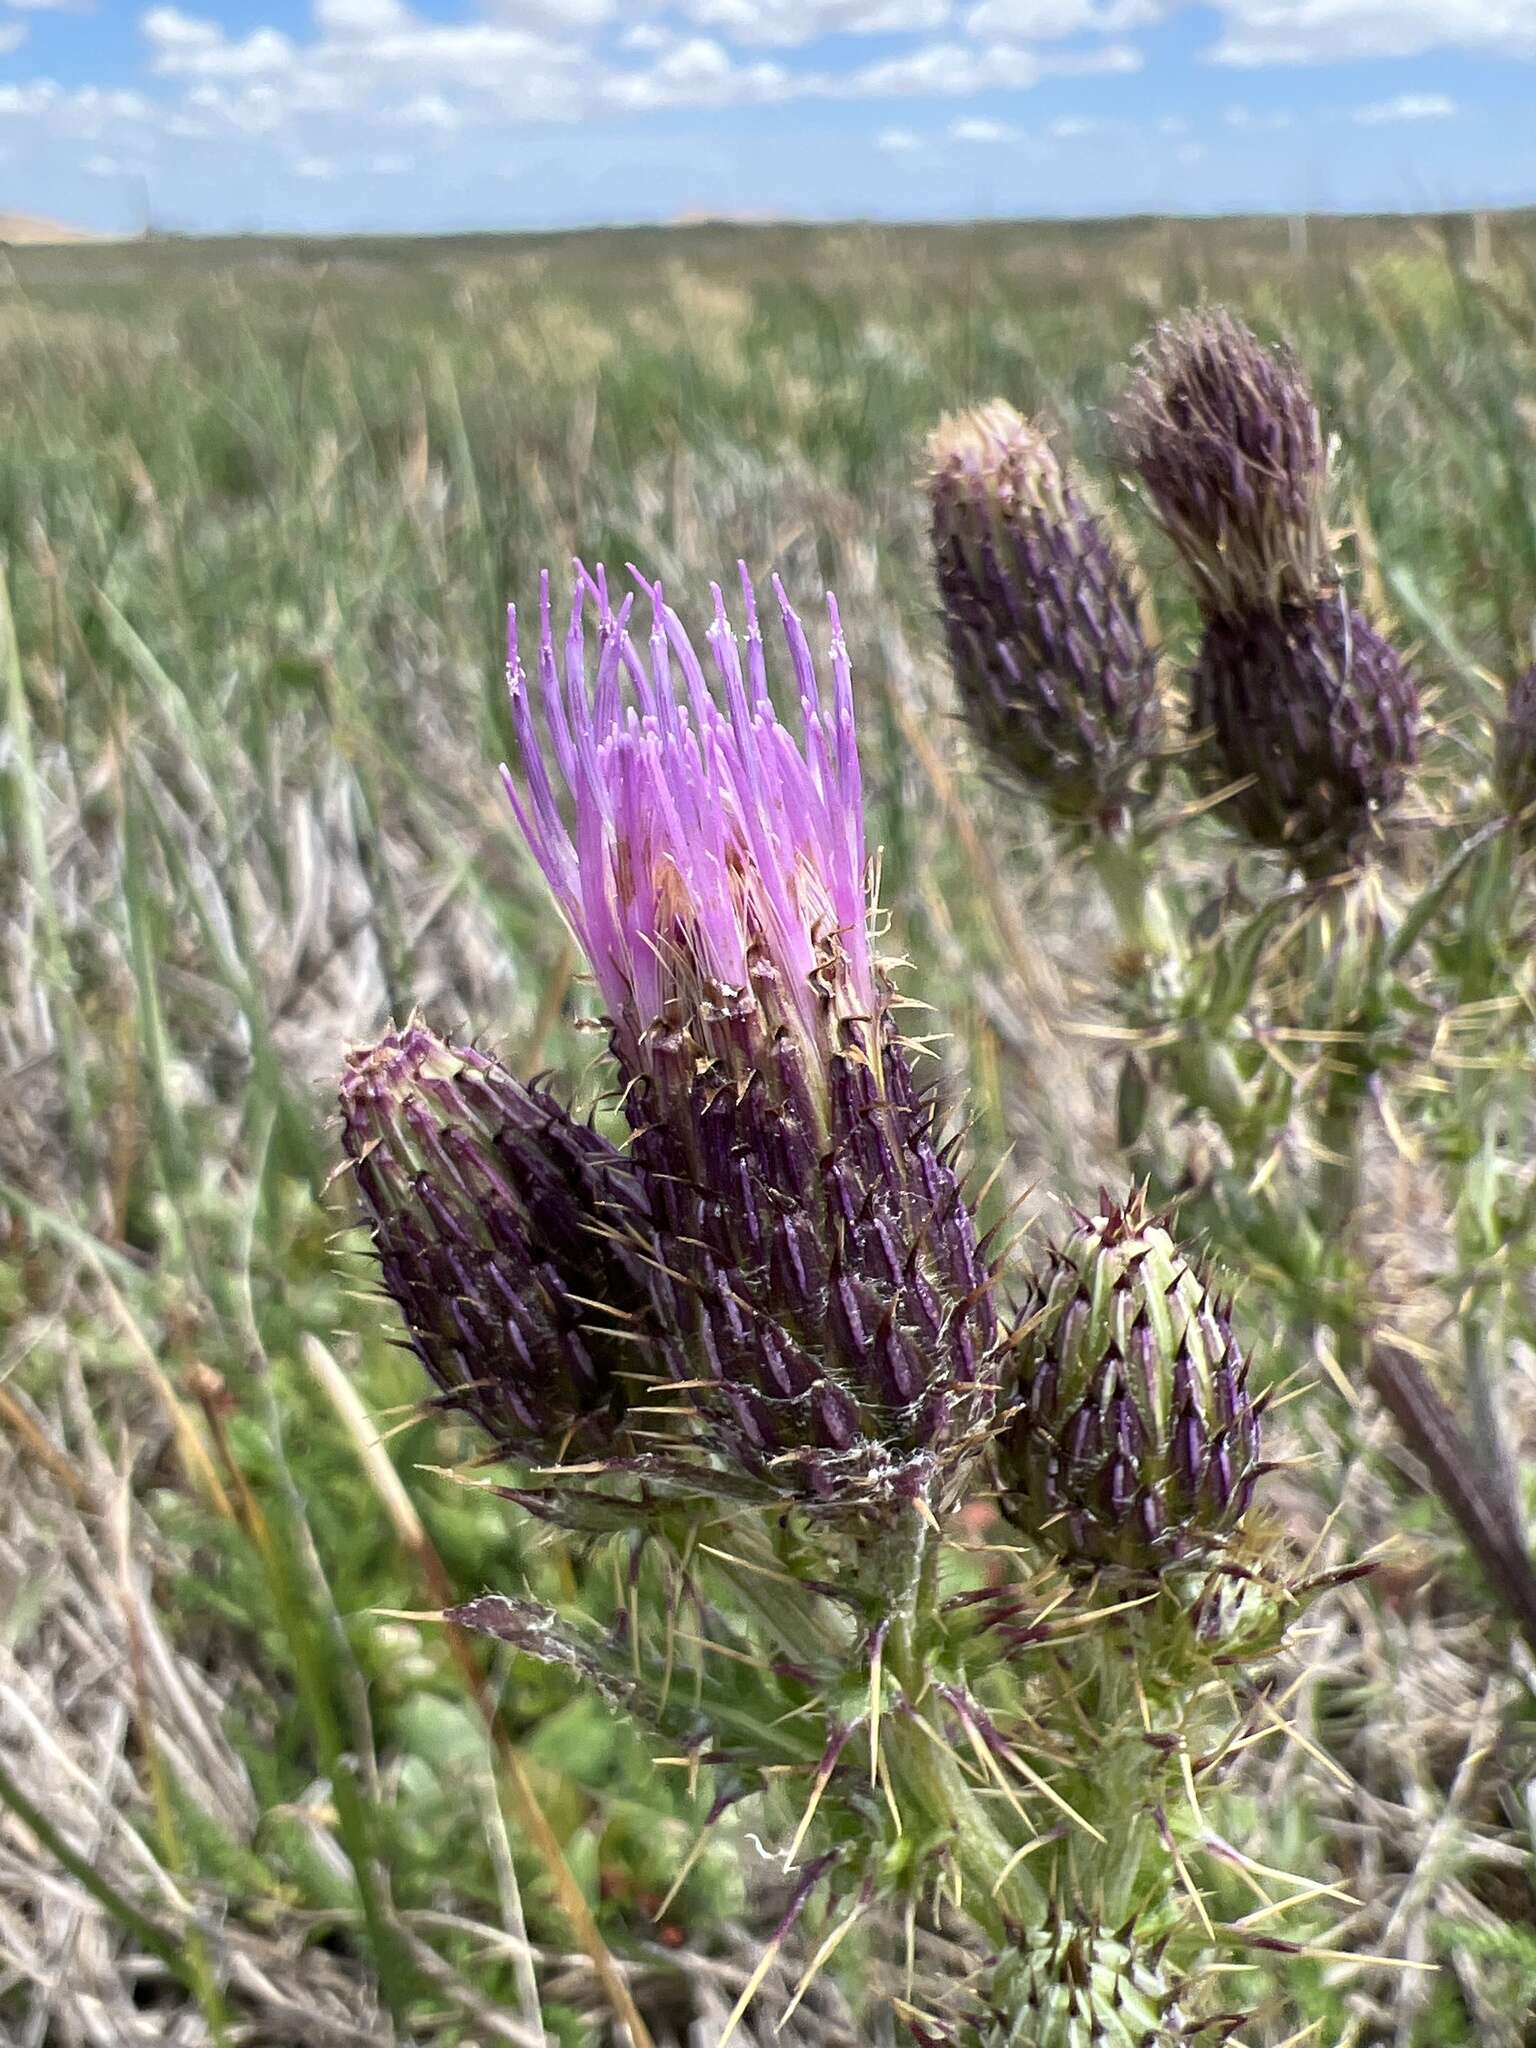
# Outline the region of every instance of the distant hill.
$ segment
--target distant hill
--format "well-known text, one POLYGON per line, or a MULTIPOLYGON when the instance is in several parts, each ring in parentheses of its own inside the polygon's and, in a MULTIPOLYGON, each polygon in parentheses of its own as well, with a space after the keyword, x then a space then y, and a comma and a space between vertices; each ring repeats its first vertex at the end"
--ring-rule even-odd
POLYGON ((13 212, 0 212, 0 244, 15 246, 38 246, 94 243, 118 240, 123 238, 74 227, 44 218, 13 212))

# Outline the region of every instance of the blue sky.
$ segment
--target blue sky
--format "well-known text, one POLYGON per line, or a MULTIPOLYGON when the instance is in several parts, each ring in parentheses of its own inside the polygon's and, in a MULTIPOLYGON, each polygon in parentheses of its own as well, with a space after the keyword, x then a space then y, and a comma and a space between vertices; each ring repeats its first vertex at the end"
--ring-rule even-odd
POLYGON ((894 218, 1493 205, 1536 201, 1536 0, 772 0, 188 0, 186 7, 117 0, 0 0, 0 207, 106 228, 351 230, 522 226, 665 219, 692 213, 894 218))

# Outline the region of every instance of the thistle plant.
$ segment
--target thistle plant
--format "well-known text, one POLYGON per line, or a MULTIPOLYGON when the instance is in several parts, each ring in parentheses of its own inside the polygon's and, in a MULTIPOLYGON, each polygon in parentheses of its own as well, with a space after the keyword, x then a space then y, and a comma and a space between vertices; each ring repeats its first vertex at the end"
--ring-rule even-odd
MULTIPOLYGON (((1250 1657, 1274 1622, 1273 1554, 1263 1524, 1261 1419, 1275 1381, 1271 1362, 1248 1357, 1224 1294, 1152 1211, 1177 1198, 1180 1236, 1198 1233, 1280 1334, 1277 1356, 1350 1393, 1329 1429, 1372 1456, 1355 1418, 1374 1393, 1399 1425, 1486 1576, 1491 1600, 1536 1644, 1536 1586, 1502 1381, 1511 1338, 1532 1339, 1530 1242, 1536 1215, 1526 1144, 1531 1067, 1529 825, 1536 802, 1536 670, 1512 684, 1477 777, 1461 776, 1454 810, 1420 799, 1414 853, 1381 861, 1386 822, 1418 771, 1421 714, 1415 678, 1347 593, 1328 535, 1329 444, 1297 360, 1264 347, 1230 314, 1202 312, 1163 328, 1143 352, 1118 423, 1135 483, 1189 582, 1202 634, 1190 681, 1192 742, 1157 794, 1187 775, 1186 802, 1143 808, 1127 841, 1101 837, 1092 859, 1120 939, 1092 1033, 1122 1046, 1113 1135, 1147 1194, 1079 1217, 1033 1282, 1003 1377, 991 1458, 1003 1511, 1031 1545, 1052 1551, 1067 1577, 1159 1588, 1138 1624, 1137 1682, 1147 1696, 1188 1679, 1181 1634, 1159 1638, 1153 1617, 1195 1581, 1250 1657), (1385 1156, 1412 1164, 1415 1273, 1380 1254, 1385 1156), (1215 803, 1250 848, 1217 873, 1200 816, 1215 803)), ((1077 1985, 1119 1981, 1132 2008, 1150 1982, 1173 1989, 1147 1957, 1150 1915, 1126 1927, 1107 1913, 1052 1946, 1041 1930, 972 2020, 969 2045, 1037 2038, 1014 2014, 1041 1957, 1071 1955, 1077 1985)), ((940 568, 949 655, 963 706, 998 652, 971 646, 977 615, 940 568)), ((1079 2015, 1057 1980, 1044 2000, 1062 2041, 1135 2039, 1143 2020, 1079 2015)), ((1113 1672, 1094 1694, 1105 1784, 1120 1770, 1113 1672)), ((1043 557, 1070 553, 1075 514, 1060 500, 1037 516, 1057 522, 1043 557)), ((1063 857, 1082 837, 1047 800, 1042 806, 1063 857)), ((1116 772, 1116 739, 1103 739, 1103 773, 1116 772)))
POLYGON ((505 781, 518 824, 589 964, 606 1014, 614 1091, 606 1135, 475 1047, 449 1045, 416 1022, 347 1057, 342 1130, 386 1289, 445 1406, 488 1434, 501 1474, 466 1473, 582 1543, 616 1548, 620 1589, 607 1622, 495 1590, 451 1610, 451 1619, 564 1668, 715 1781, 698 1847, 744 1805, 780 1864, 786 1903, 732 2027, 801 1920, 821 1922, 805 1980, 848 1938, 875 1958, 924 1921, 966 1942, 974 1965, 962 1984, 922 1985, 907 1962, 897 2006, 919 2037, 1046 2048, 1219 2039, 1229 2028, 1206 1972, 1223 1945, 1191 1868, 1232 1862, 1202 1805, 1244 1720, 1244 1690, 1310 1592, 1255 1509, 1259 1412, 1226 1310, 1162 1220, 1106 1198, 1049 1259, 1021 1313, 1003 1311, 1001 1255, 980 1230, 959 1156, 899 1027, 893 972, 874 949, 850 658, 831 599, 823 681, 808 635, 777 585, 772 636, 743 572, 740 636, 718 591, 702 657, 657 584, 613 604, 605 576, 578 568, 568 624, 557 632, 545 582, 531 664, 513 617, 508 671, 518 764, 505 781), (955 1511, 999 1494, 1015 1539, 977 1553, 955 1511), (799 717, 780 716, 770 669, 781 669, 799 717))

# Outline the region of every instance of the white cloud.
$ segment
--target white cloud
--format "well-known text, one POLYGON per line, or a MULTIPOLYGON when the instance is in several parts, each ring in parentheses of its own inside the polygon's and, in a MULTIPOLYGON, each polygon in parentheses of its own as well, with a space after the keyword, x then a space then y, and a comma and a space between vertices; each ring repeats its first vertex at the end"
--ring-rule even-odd
POLYGON ((252 84, 237 91, 205 82, 188 92, 188 105, 207 118, 215 127, 249 137, 269 135, 285 126, 289 118, 289 109, 284 95, 269 83, 252 84))
POLYGON ((0 26, 0 55, 8 54, 21 46, 26 40, 29 33, 28 27, 22 22, 0 26))
POLYGON ((1052 121, 1049 125, 1048 133, 1054 140, 1078 140, 1106 132, 1112 124, 1102 119, 1090 117, 1063 117, 1052 121))
POLYGON ((387 152, 376 154, 368 159, 367 168, 374 175, 387 177, 408 174, 414 169, 415 159, 405 154, 387 152))
POLYGON ((1456 103, 1446 96, 1437 94, 1403 94, 1389 100, 1361 107, 1354 114, 1355 121, 1365 125, 1445 119, 1454 116, 1458 111, 1456 103))
POLYGON ((738 43, 774 43, 783 47, 811 41, 822 35, 901 35, 924 29, 942 29, 950 16, 950 0, 686 0, 685 14, 705 29, 719 29, 738 43))
POLYGON ((912 130, 904 128, 885 128, 875 137, 875 146, 884 152, 892 154, 913 154, 924 150, 927 146, 922 137, 912 130))
POLYGON ((98 154, 85 159, 82 168, 88 175, 104 178, 114 178, 124 174, 126 167, 116 159, 106 155, 98 154))
POLYGON ((316 25, 323 33, 343 37, 364 37, 407 29, 411 20, 400 0, 315 0, 314 15, 316 25))
POLYGON ((293 164, 294 174, 301 178, 319 181, 330 181, 338 175, 339 167, 333 159, 323 156, 306 154, 298 157, 293 164))
POLYGON ((620 14, 623 0, 490 0, 490 10, 510 25, 521 28, 569 33, 602 25, 620 14))
POLYGON ((0 114, 27 117, 41 114, 50 110, 59 103, 62 96, 59 88, 52 80, 39 80, 26 85, 0 84, 0 114))
POLYGON ((944 26, 951 13, 950 0, 687 0, 683 11, 697 24, 722 31, 739 43, 790 47, 830 34, 858 35, 925 31, 944 26))
POLYGON ((1062 54, 1042 59, 1042 68, 1058 75, 1085 76, 1130 74, 1141 70, 1145 61, 1140 51, 1126 44, 1110 44, 1096 49, 1062 54))
POLYGON ((1245 105, 1237 104, 1225 109, 1221 117, 1225 126, 1240 131, 1282 131, 1292 126, 1293 116, 1287 111, 1275 111, 1263 114, 1256 114, 1245 105))
POLYGON ((94 11, 94 0, 5 0, 6 5, 18 12, 48 12, 89 13, 94 11))
POLYGON ((701 104, 715 107, 733 104, 770 102, 788 97, 794 92, 820 89, 821 80, 795 81, 780 64, 760 61, 740 66, 721 43, 711 38, 695 37, 677 43, 664 52, 650 70, 613 76, 600 87, 601 98, 609 105, 625 111, 648 111, 663 107, 701 104))
POLYGON ((974 36, 1006 36, 1043 40, 1089 32, 1116 33, 1158 22, 1167 10, 1160 0, 983 0, 966 15, 966 28, 974 36))
POLYGON ((959 119, 951 125, 948 134, 956 142, 985 145, 1007 143, 1018 139, 1019 131, 1008 123, 982 118, 959 119))
POLYGON ((1438 47, 1460 47, 1536 55, 1536 0, 1219 0, 1225 31, 1209 55, 1214 62, 1240 67, 1319 63, 1414 55, 1438 47))
POLYGON ((166 51, 181 49, 192 50, 220 47, 224 39, 217 23, 188 16, 173 6, 163 6, 152 9, 142 16, 139 24, 142 32, 159 50, 166 51))
POLYGON ((40 121, 50 133, 93 143, 115 128, 125 126, 138 132, 154 113, 148 101, 134 91, 86 86, 68 92, 46 77, 23 84, 0 84, 0 115, 40 121))
POLYGON ((641 22, 624 32, 619 39, 621 48, 646 53, 667 49, 675 39, 673 32, 656 23, 641 22))
POLYGON ((867 66, 839 85, 840 92, 852 97, 944 96, 959 97, 996 89, 1024 89, 1036 84, 1042 68, 1035 55, 1017 46, 995 45, 983 49, 957 44, 930 44, 912 53, 867 66))
POLYGON ((464 125, 464 111, 449 101, 439 92, 427 92, 415 96, 397 109, 391 118, 402 126, 432 129, 442 133, 454 132, 464 125))
POLYGON ((237 78, 258 76, 286 70, 294 58, 294 46, 280 30, 262 26, 240 41, 230 42, 216 23, 167 6, 153 9, 142 17, 140 27, 154 49, 153 68, 162 75, 237 78))

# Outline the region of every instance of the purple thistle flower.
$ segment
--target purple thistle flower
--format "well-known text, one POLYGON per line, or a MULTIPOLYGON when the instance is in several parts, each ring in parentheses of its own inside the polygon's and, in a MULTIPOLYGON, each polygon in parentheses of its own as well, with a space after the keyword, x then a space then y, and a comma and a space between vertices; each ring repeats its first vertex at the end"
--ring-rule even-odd
POLYGON ((622 1374, 647 1368, 635 1355, 636 1336, 661 1337, 649 1320, 649 1221, 634 1174, 622 1154, 540 1088, 524 1086, 484 1052, 440 1040, 418 1023, 348 1053, 340 1089, 344 1145, 366 1212, 385 1287, 401 1311, 410 1343, 441 1392, 438 1405, 466 1413, 513 1455, 541 1459, 605 1447, 624 1408, 622 1374))
POLYGON ((829 598, 833 702, 827 712, 803 628, 775 578, 774 588, 800 709, 798 741, 781 720, 769 694, 764 643, 751 582, 741 570, 747 630, 744 651, 714 586, 715 617, 705 639, 725 706, 713 694, 693 645, 661 590, 633 573, 651 601, 651 623, 644 654, 630 630, 633 596, 613 610, 602 568, 593 577, 578 563, 569 626, 557 652, 546 576, 541 580, 537 672, 548 750, 540 739, 514 611, 509 613, 508 680, 527 794, 503 771, 518 821, 593 969, 627 1079, 650 1073, 667 1090, 692 1073, 670 1057, 684 1048, 742 1080, 769 1038, 784 1029, 823 1067, 836 1046, 840 1022, 874 1018, 881 1001, 868 943, 862 799, 849 663, 834 599, 829 598), (597 664, 588 679, 588 608, 595 610, 597 664), (566 825, 549 764, 565 789, 575 823, 566 825))
POLYGON ((953 1162, 890 1018, 890 992, 870 953, 860 775, 848 657, 830 598, 832 705, 827 711, 803 628, 776 583, 782 631, 800 707, 798 738, 775 709, 753 591, 744 571, 745 657, 717 592, 708 643, 718 700, 678 618, 653 584, 646 657, 629 633, 631 600, 613 610, 603 576, 578 568, 571 618, 558 653, 546 580, 541 590, 538 666, 546 739, 542 745, 514 624, 508 675, 525 780, 506 779, 519 822, 592 966, 609 1013, 633 1147, 661 1247, 653 1285, 661 1320, 684 1333, 697 1408, 714 1447, 788 1496, 835 1508, 938 1493, 990 1414, 995 1337, 990 1276, 953 1162), (596 606, 596 659, 588 675, 588 607, 596 606), (572 823, 563 814, 549 762, 564 785, 572 823))

